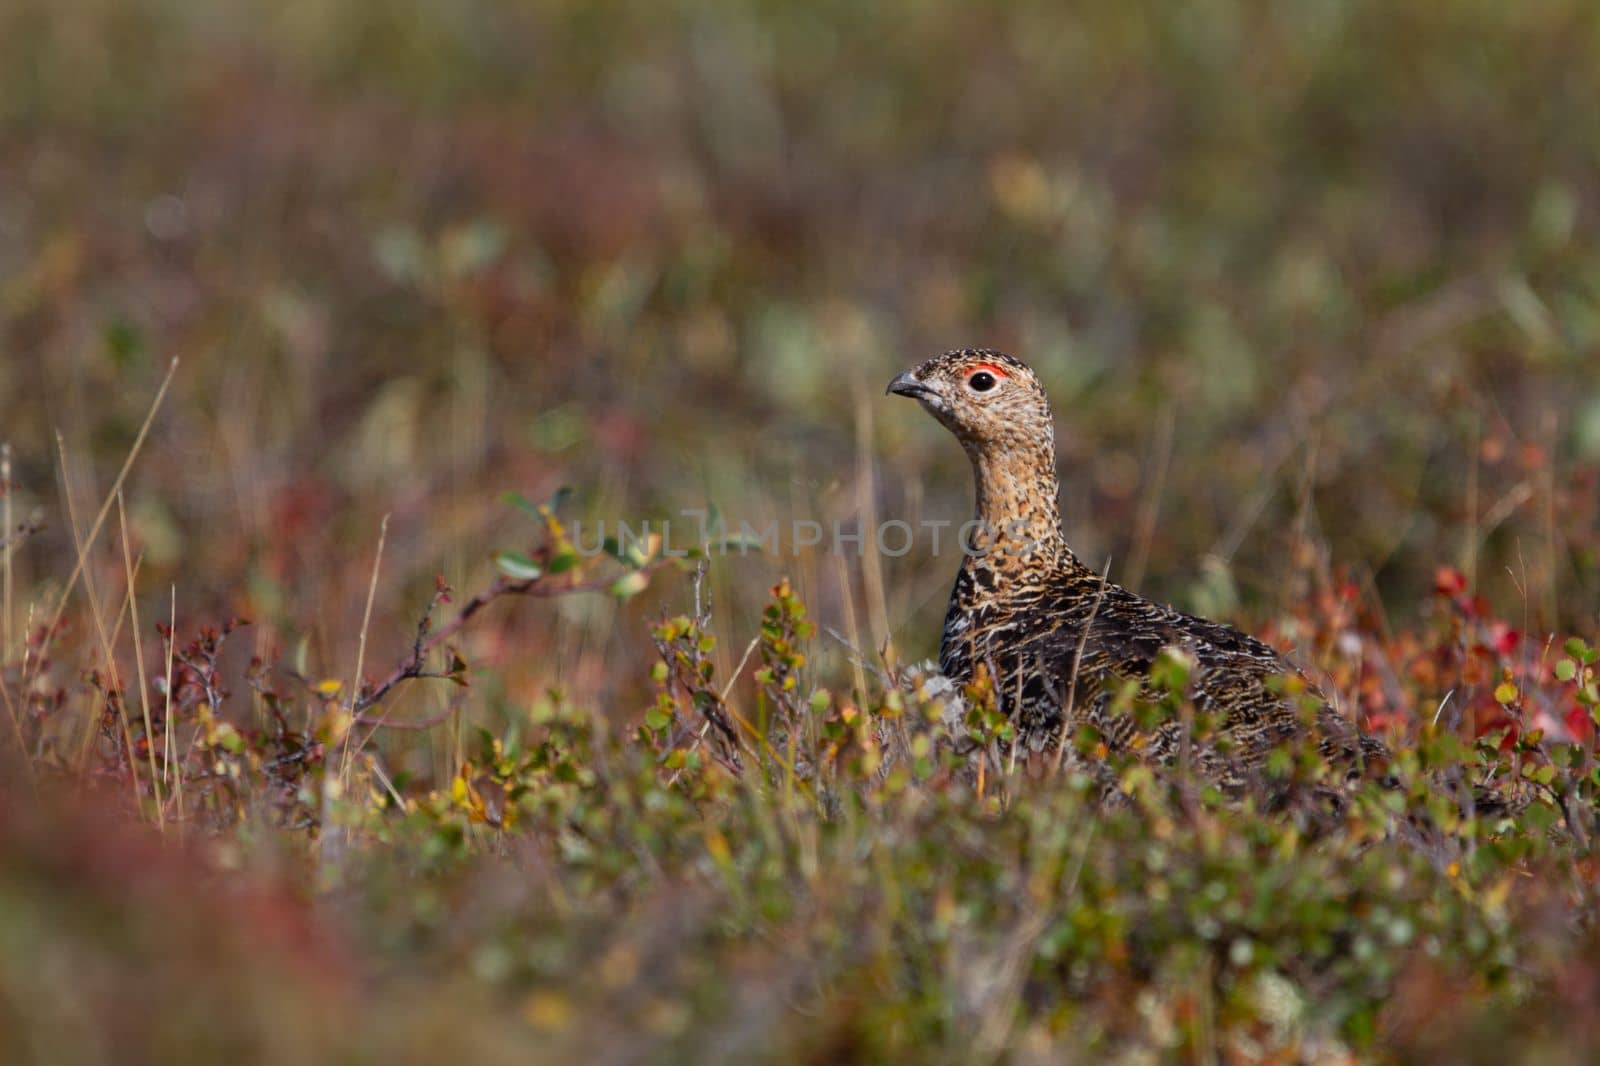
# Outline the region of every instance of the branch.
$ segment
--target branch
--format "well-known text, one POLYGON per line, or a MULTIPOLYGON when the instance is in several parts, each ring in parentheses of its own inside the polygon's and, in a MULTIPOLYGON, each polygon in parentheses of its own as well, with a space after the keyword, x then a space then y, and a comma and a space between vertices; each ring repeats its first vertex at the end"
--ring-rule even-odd
MULTIPOLYGON (((430 677, 448 677, 452 675, 427 672, 424 668, 426 657, 463 630, 472 618, 496 600, 508 597, 528 597, 547 598, 568 594, 609 590, 616 578, 554 582, 544 575, 534 578, 515 580, 500 576, 487 588, 467 600, 450 620, 436 630, 432 629, 432 616, 439 604, 448 601, 448 588, 440 582, 430 603, 419 622, 411 652, 393 672, 368 691, 359 694, 354 702, 354 723, 377 727, 387 725, 382 717, 372 718, 368 713, 405 681, 430 677)), ((663 557, 651 561, 635 572, 650 573, 672 559, 663 557)))

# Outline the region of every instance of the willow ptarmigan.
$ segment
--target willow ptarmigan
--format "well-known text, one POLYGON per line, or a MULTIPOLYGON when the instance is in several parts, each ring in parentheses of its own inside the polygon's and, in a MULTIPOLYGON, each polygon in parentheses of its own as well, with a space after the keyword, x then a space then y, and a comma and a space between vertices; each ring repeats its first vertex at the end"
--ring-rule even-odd
POLYGON ((1069 718, 1072 733, 1089 725, 1109 752, 1125 752, 1157 763, 1175 760, 1187 730, 1172 719, 1143 733, 1127 703, 1159 699, 1148 675, 1165 649, 1175 649, 1193 664, 1188 690, 1196 709, 1217 723, 1211 740, 1189 752, 1203 774, 1230 791, 1254 790, 1268 753, 1288 740, 1314 739, 1324 759, 1347 769, 1384 755, 1382 742, 1360 733, 1330 706, 1296 668, 1263 642, 1231 628, 1147 600, 1106 580, 1079 560, 1065 542, 1058 508, 1053 419, 1047 396, 1035 374, 1019 360, 994 350, 957 350, 936 357, 892 379, 888 392, 914 398, 959 439, 974 468, 977 510, 943 628, 939 667, 950 680, 965 686, 983 666, 992 680, 997 707, 1011 720, 1023 753, 1048 753, 1064 740, 1063 720, 1069 718), (1306 695, 1286 697, 1285 678, 1299 678, 1306 695))

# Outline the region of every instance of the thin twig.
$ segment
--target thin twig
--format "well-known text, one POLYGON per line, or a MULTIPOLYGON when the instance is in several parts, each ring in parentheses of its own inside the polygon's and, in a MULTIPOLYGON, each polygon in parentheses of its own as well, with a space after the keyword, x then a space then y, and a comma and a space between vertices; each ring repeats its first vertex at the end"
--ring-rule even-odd
MULTIPOLYGON (((447 672, 431 672, 421 669, 426 655, 424 649, 432 623, 434 613, 440 603, 448 601, 450 590, 441 577, 436 579, 435 590, 416 627, 411 654, 407 662, 416 665, 416 671, 408 675, 410 679, 445 679, 460 680, 454 674, 447 672)), ((387 726, 388 711, 374 721, 358 715, 359 721, 365 724, 370 722, 372 728, 356 747, 358 754, 376 733, 377 729, 387 726)), ((359 698, 359 689, 355 694, 359 698)))
MULTIPOLYGON (((429 634, 426 640, 414 645, 412 651, 393 672, 354 702, 358 721, 366 721, 364 714, 384 699, 398 684, 422 676, 424 658, 459 633, 473 617, 493 602, 504 597, 522 596, 547 598, 570 593, 605 591, 614 583, 612 579, 553 583, 542 576, 515 581, 501 576, 488 588, 467 600, 451 620, 429 634)), ((648 573, 669 560, 657 559, 640 568, 638 572, 648 573)))
MULTIPOLYGON (((390 729, 404 731, 424 731, 441 724, 462 708, 460 702, 454 702, 442 711, 422 719, 401 721, 392 721, 385 717, 374 721, 361 720, 355 724, 366 726, 371 730, 363 742, 363 745, 377 729, 390 729)), ((449 675, 418 675, 422 677, 443 677, 449 675)))
POLYGON ((1052 777, 1059 772, 1064 756, 1071 718, 1075 708, 1075 703, 1082 660, 1092 627, 1109 585, 1108 580, 1110 565, 1109 558, 1101 576, 1100 586, 1076 648, 1066 701, 1062 711, 1061 729, 1052 770, 1052 777))
POLYGON ((889 673, 873 664, 843 635, 829 625, 824 624, 820 627, 822 632, 836 642, 846 651, 848 660, 858 669, 869 671, 883 684, 892 686, 896 683, 889 673))
MULTIPOLYGON (((737 665, 719 695, 719 702, 725 705, 728 697, 760 641, 760 636, 751 639, 737 665)), ((690 753, 698 750, 713 722, 708 718, 699 731, 693 744, 689 749, 690 753)), ((668 782, 668 786, 674 785, 685 770, 680 767, 668 782)))

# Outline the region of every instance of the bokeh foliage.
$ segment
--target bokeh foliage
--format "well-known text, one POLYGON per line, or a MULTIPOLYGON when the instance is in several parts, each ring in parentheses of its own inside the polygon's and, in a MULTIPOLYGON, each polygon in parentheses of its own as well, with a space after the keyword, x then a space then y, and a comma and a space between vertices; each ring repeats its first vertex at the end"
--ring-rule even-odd
MULTIPOLYGON (((500 493, 552 499, 569 528, 714 508, 731 523, 964 520, 971 497, 965 461, 939 426, 880 391, 890 374, 938 349, 993 343, 1037 365, 1056 402, 1066 518, 1080 554, 1149 594, 1267 631, 1380 723, 1411 730, 1452 692, 1461 732, 1564 729, 1585 722, 1548 633, 1596 635, 1600 558, 1600 8, 1586 0, 1119 3, 761 2, 7 0, 0 8, 0 438, 13 448, 13 518, 45 520, 14 552, 16 590, 0 661, 11 670, 77 561, 60 476, 68 469, 80 527, 95 511, 173 357, 182 364, 125 491, 150 662, 174 600, 180 640, 244 614, 218 669, 234 681, 195 750, 249 777, 278 743, 250 658, 318 680, 351 679, 381 520, 390 516, 364 665, 379 678, 407 651, 438 574, 468 592, 493 579, 495 551, 530 552, 540 533, 500 493)), ((601 742, 638 782, 590 793, 576 821, 604 840, 658 836, 596 875, 546 806, 528 847, 472 821, 507 798, 471 785, 520 735, 582 711, 620 736, 659 713, 660 617, 688 610, 686 584, 660 573, 633 598, 563 596, 492 612, 460 636, 472 686, 406 685, 397 718, 453 714, 450 729, 374 740, 416 811, 375 815, 370 900, 322 902, 400 1006, 372 1021, 402 1053, 417 1026, 471 1012, 487 1059, 598 1007, 630 971, 684 947, 684 987, 617 1008, 688 1047, 727 989, 704 974, 752 973, 728 1021, 832 1053, 895 1054, 956 1032, 990 1048, 992 990, 1039 987, 1003 969, 1022 948, 1000 938, 1022 927, 1014 896, 981 896, 955 919, 938 886, 1025 879, 1071 851, 1052 823, 1084 814, 1066 793, 999 817, 957 795, 905 793, 860 823, 798 820, 768 797, 683 797, 601 742), (831 1023, 808 1030, 782 1008, 827 987, 831 1023), (784 958, 799 943, 838 972, 784 958)), ((1278 823, 1221 817, 1236 839, 1185 838, 1171 891, 1256 899, 1295 917, 1273 951, 1337 924, 1336 895, 1386 892, 1357 935, 1441 937, 1462 955, 1290 975, 1329 1044, 1418 1056, 1560 1043, 1561 1009, 1529 1029, 1518 1013, 1581 1000, 1597 979, 1566 940, 1594 869, 1578 851, 1509 848, 1457 899, 1446 871, 1347 839, 1265 888, 1247 877, 1283 840, 1278 823), (1464 1043, 1410 1022, 1480 992, 1464 1043), (1538 869, 1519 910, 1478 905, 1538 869)), ((25 1012, 59 1010, 82 973, 152 972, 150 1004, 174 1002, 204 969, 243 970, 243 992, 302 1027, 324 1051, 350 1038, 296 966, 251 938, 162 939, 185 920, 179 884, 250 864, 299 895, 305 855, 275 834, 322 816, 284 779, 245 805, 194 870, 118 849, 106 870, 61 869, 51 839, 114 850, 104 829, 0 822, 0 841, 24 872, 4 881, 3 981, 54 974, 25 1012), (136 942, 98 971, 105 913, 136 942), (131 908, 107 885, 157 866, 131 908), (49 911, 56 884, 78 879, 86 894, 49 911)), ((868 559, 791 546, 714 558, 703 589, 719 634, 691 664, 733 682, 732 706, 782 700, 735 667, 782 574, 817 621, 869 652, 890 642, 909 660, 932 652, 955 555, 868 559)), ((1052 942, 1110 990, 1103 1004, 1025 1014, 1040 1041, 1070 1025, 1179 1033, 1166 1050, 1208 1047, 1199 1017, 1258 1025, 1255 955, 1233 973, 1181 922, 1155 931, 1157 965, 1130 987, 1101 922, 1144 920, 1144 844, 1083 853, 1094 914, 1052 942)), ((80 590, 37 699, 87 707, 108 682, 80 590)), ((830 637, 809 644, 794 715, 870 708, 865 674, 830 637)), ((122 548, 109 533, 91 550, 89 574, 114 617, 123 583, 122 548)), ((1107 839, 1144 842, 1151 825, 1125 814, 1107 839)), ((308 1053, 288 1037, 250 1049, 291 1059, 308 1053)), ((131 1010, 110 1029, 154 1041, 131 1010)))

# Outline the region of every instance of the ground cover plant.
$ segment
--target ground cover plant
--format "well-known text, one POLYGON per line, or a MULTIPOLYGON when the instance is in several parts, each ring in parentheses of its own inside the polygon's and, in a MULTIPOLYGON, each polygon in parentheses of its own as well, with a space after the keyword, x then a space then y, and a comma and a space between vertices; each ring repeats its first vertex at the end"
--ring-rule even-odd
MULTIPOLYGON (((1600 637, 1600 124, 1600 17, 1589 3, 1206 5, 881 5, 279 4, 15 0, 0 9, 0 1059, 17 1062, 571 1060, 1589 1061, 1596 1055, 1596 719, 1600 637), (1038 369, 1058 407, 1064 512, 1075 549, 1127 586, 1261 633, 1398 752, 1388 780, 1356 787, 1339 810, 1259 811, 1177 770, 1118 765, 1121 802, 1103 806, 1073 773, 1025 773, 1003 757, 1008 727, 980 685, 960 705, 927 674, 971 496, 965 461, 927 418, 878 400, 889 375, 936 350, 972 342, 1014 348, 1038 369), (872 532, 893 517, 917 531, 908 552, 879 551, 872 532)), ((1187 715, 1185 663, 1170 661, 1164 714, 1187 715)), ((1315 762, 1286 750, 1274 772, 1311 781, 1315 762)))
MULTIPOLYGON (((865 685, 830 691, 808 663, 819 632, 787 580, 780 581, 740 664, 754 690, 739 701, 708 655, 719 643, 702 582, 715 544, 671 561, 625 545, 585 562, 548 505, 541 548, 501 555, 502 577, 460 606, 440 580, 405 657, 390 677, 350 687, 255 657, 229 677, 225 651, 249 623, 235 621, 186 639, 160 624, 144 682, 58 666, 55 627, 38 626, 7 683, 17 771, 3 827, 9 856, 5 987, 13 1055, 52 1061, 115 1059, 126 1050, 374 1059, 449 1047, 456 1022, 472 1018, 481 1056, 892 1058, 940 1047, 953 1057, 1213 1057, 1343 1061, 1359 1055, 1586 1054, 1600 768, 1594 757, 1597 652, 1578 637, 1528 657, 1515 629, 1485 614, 1455 570, 1441 570, 1433 624, 1399 642, 1366 630, 1338 596, 1301 622, 1363 645, 1334 683, 1405 722, 1391 781, 1362 786, 1334 813, 1260 812, 1177 768, 1121 767, 1122 803, 1107 806, 1084 774, 1019 775, 1002 754, 972 771, 1010 732, 978 682, 955 714, 924 670, 889 672, 860 659, 865 685), (388 770, 369 744, 389 722, 386 698, 404 684, 467 685, 471 668, 449 642, 495 599, 631 593, 672 570, 686 571, 696 610, 655 624, 654 699, 629 728, 550 690, 492 733, 451 709, 459 747, 452 779, 423 788, 388 770), (234 725, 225 711, 233 686, 247 690, 254 713, 234 725), (1362 691, 1368 670, 1384 678, 1380 692, 1362 691)), ((1185 664, 1175 659, 1164 674, 1174 715, 1185 713, 1185 664)), ((1287 749, 1278 772, 1317 779, 1322 761, 1287 749)))

